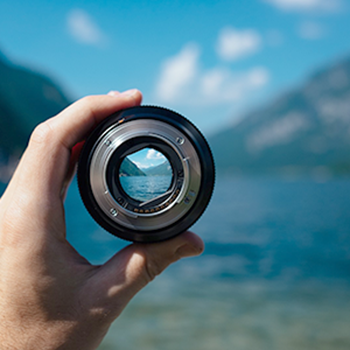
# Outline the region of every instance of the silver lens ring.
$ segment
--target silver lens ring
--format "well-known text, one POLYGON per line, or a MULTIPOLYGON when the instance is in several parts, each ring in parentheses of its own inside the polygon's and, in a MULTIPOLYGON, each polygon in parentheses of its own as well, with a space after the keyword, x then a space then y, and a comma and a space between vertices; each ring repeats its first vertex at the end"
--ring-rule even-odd
POLYGON ((172 111, 158 107, 141 106, 123 110, 111 116, 102 122, 92 133, 85 143, 79 162, 78 171, 78 182, 81 196, 86 207, 95 220, 103 227, 113 234, 122 238, 138 242, 150 242, 159 241, 170 238, 184 231, 196 221, 204 210, 210 199, 214 184, 214 164, 210 150, 204 138, 200 133, 187 119, 172 111), (129 195, 122 186, 121 169, 124 160, 137 151, 152 148, 165 155, 172 168, 172 178, 169 188, 163 193, 148 200, 138 200, 129 195))

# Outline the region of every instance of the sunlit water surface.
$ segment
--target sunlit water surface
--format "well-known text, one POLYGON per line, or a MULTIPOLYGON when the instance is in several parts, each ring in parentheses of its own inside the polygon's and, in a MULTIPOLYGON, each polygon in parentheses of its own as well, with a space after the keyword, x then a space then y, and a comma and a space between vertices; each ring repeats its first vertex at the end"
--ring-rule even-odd
POLYGON ((127 194, 131 197, 137 200, 142 201, 147 201, 157 197, 163 194, 168 190, 172 180, 172 176, 122 176, 119 178, 122 187, 127 194))
MULTIPOLYGON (((100 349, 185 350, 295 350, 314 350, 350 349, 350 180, 333 180, 326 183, 317 183, 310 180, 293 182, 271 179, 239 179, 219 178, 212 202, 202 218, 193 228, 205 241, 206 249, 203 256, 184 260, 172 266, 139 294, 130 304, 111 328, 100 349)), ((76 184, 72 185, 66 203, 68 230, 68 238, 79 252, 95 263, 103 263, 126 243, 105 232, 92 221, 81 203, 76 184)))

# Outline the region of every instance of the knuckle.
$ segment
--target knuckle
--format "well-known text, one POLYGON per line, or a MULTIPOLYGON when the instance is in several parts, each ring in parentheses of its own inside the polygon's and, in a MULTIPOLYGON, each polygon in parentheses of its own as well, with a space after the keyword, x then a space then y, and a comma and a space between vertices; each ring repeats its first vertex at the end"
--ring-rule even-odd
POLYGON ((146 260, 145 268, 145 272, 147 276, 147 279, 150 281, 154 280, 164 269, 165 268, 164 263, 163 261, 154 257, 148 257, 146 260))
POLYGON ((86 111, 88 113, 94 118, 95 118, 95 110, 97 102, 98 102, 97 97, 98 96, 92 95, 88 95, 90 96, 86 96, 80 99, 77 103, 81 109, 82 110, 86 111))
POLYGON ((31 144, 40 144, 45 143, 53 138, 53 134, 52 130, 48 122, 46 121, 36 126, 31 136, 30 141, 31 144))
POLYGON ((94 307, 89 310, 89 316, 93 321, 98 323, 99 324, 100 324, 109 320, 113 315, 110 304, 107 304, 106 302, 106 306, 100 306, 94 307))
POLYGON ((83 108, 90 109, 94 105, 96 101, 95 96, 91 95, 87 96, 86 96, 80 99, 78 102, 83 108))

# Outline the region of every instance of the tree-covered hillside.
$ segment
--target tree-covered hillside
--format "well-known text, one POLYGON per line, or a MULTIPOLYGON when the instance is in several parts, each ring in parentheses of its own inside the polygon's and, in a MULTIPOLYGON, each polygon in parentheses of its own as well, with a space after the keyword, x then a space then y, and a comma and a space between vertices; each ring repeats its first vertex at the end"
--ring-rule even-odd
POLYGON ((136 164, 131 161, 126 157, 123 161, 120 167, 119 174, 121 176, 146 176, 144 172, 140 169, 138 168, 136 164))
POLYGON ((51 79, 39 73, 26 68, 15 65, 8 60, 5 56, 0 53, 0 161, 5 162, 10 155, 20 155, 27 143, 29 136, 36 125, 42 121, 56 114, 68 105, 71 101, 51 79))

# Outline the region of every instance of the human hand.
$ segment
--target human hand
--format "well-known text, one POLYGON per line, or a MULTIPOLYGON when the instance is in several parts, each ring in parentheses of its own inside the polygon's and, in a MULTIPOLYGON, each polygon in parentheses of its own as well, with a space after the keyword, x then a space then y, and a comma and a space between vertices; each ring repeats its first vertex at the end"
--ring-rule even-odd
POLYGON ((120 314, 132 297, 170 264, 183 257, 198 255, 203 251, 203 241, 193 233, 187 232, 165 242, 149 244, 132 244, 120 251, 102 266, 93 266, 74 249, 66 239, 66 233, 63 200, 74 171, 79 151, 75 146, 86 137, 96 124, 109 115, 119 110, 141 104, 142 95, 138 90, 132 90, 121 94, 115 92, 108 95, 86 97, 73 104, 56 116, 38 126, 35 130, 11 181, 0 201, 0 342, 2 350, 33 350, 72 349, 77 350, 96 349, 107 332, 110 325, 120 314))

